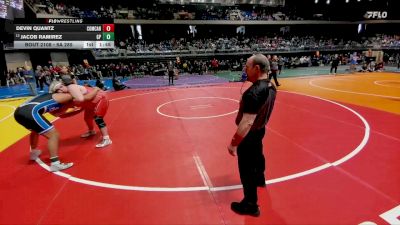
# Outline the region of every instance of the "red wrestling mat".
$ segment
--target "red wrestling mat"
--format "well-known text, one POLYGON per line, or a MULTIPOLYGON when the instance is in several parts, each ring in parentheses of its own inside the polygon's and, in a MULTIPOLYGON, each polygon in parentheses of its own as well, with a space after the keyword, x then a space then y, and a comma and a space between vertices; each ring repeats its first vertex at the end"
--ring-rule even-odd
MULTIPOLYGON (((378 224, 399 223, 400 209, 394 208, 400 204, 400 134, 399 130, 400 118, 395 115, 371 109, 336 103, 313 97, 280 91, 264 141, 265 145, 267 188, 259 189, 259 202, 262 215, 258 218, 237 215, 230 211, 230 202, 242 200, 242 192, 235 158, 227 153, 226 147, 236 128, 234 121, 240 95, 240 86, 233 84, 222 86, 141 91, 128 90, 110 94, 111 102, 108 114, 105 119, 114 144, 101 150, 94 147, 100 138, 99 134, 86 141, 78 136, 86 131, 82 114, 72 118, 58 120, 55 124, 61 135, 59 155, 62 161, 76 163, 72 168, 55 174, 36 163, 28 161, 28 138, 23 139, 0 154, 0 224, 359 224, 368 221, 378 224)), ((48 164, 48 154, 45 150, 41 159, 48 164)), ((41 139, 41 149, 46 149, 45 140, 41 139)))

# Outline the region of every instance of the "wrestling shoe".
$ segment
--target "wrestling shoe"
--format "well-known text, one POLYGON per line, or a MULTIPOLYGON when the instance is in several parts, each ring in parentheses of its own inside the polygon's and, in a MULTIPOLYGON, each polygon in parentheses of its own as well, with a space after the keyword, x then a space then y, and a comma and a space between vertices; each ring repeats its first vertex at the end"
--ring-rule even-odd
POLYGON ((91 130, 81 135, 81 138, 87 138, 96 134, 96 131, 95 130, 91 130))
POLYGON ((62 170, 67 169, 73 166, 73 165, 72 161, 71 163, 62 163, 58 161, 59 162, 53 163, 51 163, 50 170, 52 172, 56 172, 62 170))
POLYGON ((97 148, 101 148, 112 144, 112 143, 111 139, 103 139, 100 143, 96 145, 97 148))
POLYGON ((37 149, 33 150, 30 152, 30 160, 35 161, 36 161, 37 158, 41 155, 42 151, 37 149))

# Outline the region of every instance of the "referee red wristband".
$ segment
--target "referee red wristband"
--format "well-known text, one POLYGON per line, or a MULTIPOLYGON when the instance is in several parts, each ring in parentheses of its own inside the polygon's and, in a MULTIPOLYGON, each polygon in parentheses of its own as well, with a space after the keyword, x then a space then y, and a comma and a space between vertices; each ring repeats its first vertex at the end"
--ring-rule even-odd
POLYGON ((236 133, 235 133, 231 141, 231 145, 234 146, 238 146, 241 142, 243 139, 243 137, 239 135, 236 133))

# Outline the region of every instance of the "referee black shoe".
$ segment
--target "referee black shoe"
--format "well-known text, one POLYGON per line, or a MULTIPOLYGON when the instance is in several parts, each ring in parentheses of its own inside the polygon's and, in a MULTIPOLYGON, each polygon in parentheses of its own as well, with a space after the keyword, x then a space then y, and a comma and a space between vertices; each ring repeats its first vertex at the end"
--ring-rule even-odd
POLYGON ((260 215, 260 211, 258 205, 242 201, 243 202, 232 202, 231 205, 231 209, 236 213, 242 215, 248 215, 252 216, 257 217, 260 215))

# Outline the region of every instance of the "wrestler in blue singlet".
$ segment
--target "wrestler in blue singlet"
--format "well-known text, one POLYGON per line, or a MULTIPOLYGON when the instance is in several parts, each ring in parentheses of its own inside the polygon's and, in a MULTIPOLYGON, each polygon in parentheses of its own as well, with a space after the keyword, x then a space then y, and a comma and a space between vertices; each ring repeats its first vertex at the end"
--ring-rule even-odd
POLYGON ((49 93, 45 93, 47 94, 40 95, 24 103, 17 108, 14 114, 14 117, 17 122, 22 125, 29 130, 35 131, 40 134, 42 134, 50 130, 54 127, 43 115, 45 113, 54 111, 59 109, 64 105, 55 101, 52 97, 53 94, 49 93))

